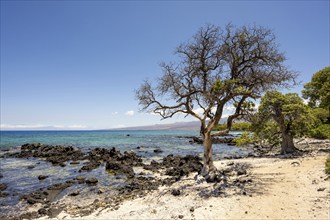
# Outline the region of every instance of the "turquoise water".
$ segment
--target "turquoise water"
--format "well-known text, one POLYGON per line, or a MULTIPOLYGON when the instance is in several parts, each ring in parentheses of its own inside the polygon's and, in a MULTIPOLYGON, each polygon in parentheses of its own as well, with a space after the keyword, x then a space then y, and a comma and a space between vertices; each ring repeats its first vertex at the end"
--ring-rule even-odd
MULTIPOLYGON (((194 136, 198 135, 198 131, 176 131, 172 130, 160 131, 117 131, 112 130, 108 131, 0 131, 0 149, 14 148, 26 143, 39 143, 53 145, 68 145, 78 147, 86 150, 97 147, 110 148, 115 147, 122 151, 133 150, 140 155, 144 157, 151 157, 155 156, 154 149, 159 148, 163 151, 161 154, 157 154, 157 156, 165 156, 169 154, 182 155, 192 154, 195 155, 202 155, 203 149, 201 145, 188 143, 192 139, 181 137, 184 136, 194 136), (142 147, 139 149, 136 147, 142 147)), ((225 144, 219 144, 213 146, 215 158, 221 158, 225 156, 241 155, 246 153, 247 151, 234 146, 229 146, 225 144)))

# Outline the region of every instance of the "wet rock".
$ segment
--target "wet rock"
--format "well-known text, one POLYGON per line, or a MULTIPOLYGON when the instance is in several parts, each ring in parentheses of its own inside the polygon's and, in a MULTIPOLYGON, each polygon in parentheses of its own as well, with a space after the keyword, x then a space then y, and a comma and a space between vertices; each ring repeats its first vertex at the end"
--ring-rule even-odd
POLYGON ((179 196, 181 193, 182 192, 178 189, 173 189, 171 192, 172 195, 175 196, 179 196))
POLYGON ((75 191, 71 193, 70 192, 69 196, 76 196, 80 194, 80 192, 79 191, 75 191))
POLYGON ((96 185, 98 183, 98 179, 96 178, 88 178, 90 179, 86 179, 86 183, 89 185, 96 185))
POLYGON ((0 191, 0 198, 1 198, 9 196, 9 193, 0 191))
POLYGON ((153 159, 150 163, 150 165, 144 164, 143 167, 144 169, 149 170, 155 172, 157 172, 161 167, 162 169, 162 164, 159 163, 154 160, 153 159))
POLYGON ((3 190, 7 189, 7 184, 3 183, 0 183, 0 191, 5 191, 3 190))
POLYGON ((34 165, 30 165, 26 167, 29 169, 32 169, 36 167, 34 165))
POLYGON ((74 178, 79 181, 80 180, 85 180, 87 178, 84 176, 78 176, 74 178))
POLYGON ((83 166, 79 171, 79 172, 90 171, 99 167, 101 164, 100 162, 94 162, 95 161, 88 163, 89 164, 83 166))
POLYGON ((154 150, 154 153, 162 153, 164 151, 158 148, 154 150))
POLYGON ((49 177, 50 176, 44 175, 39 175, 38 178, 39 180, 43 180, 49 177))
POLYGON ((84 176, 78 176, 74 179, 77 180, 78 183, 81 184, 85 183, 85 181, 86 177, 84 176))
POLYGON ((133 167, 117 161, 107 161, 106 166, 106 170, 110 170, 114 171, 114 174, 117 175, 121 174, 125 175, 129 178, 135 177, 133 176, 135 175, 134 172, 133 167))
POLYGON ((50 201, 47 198, 47 194, 42 192, 33 192, 27 195, 22 196, 21 198, 26 200, 28 204, 33 204, 40 203, 42 204, 47 203, 50 201))
POLYGON ((59 183, 52 185, 48 187, 48 190, 63 190, 73 185, 71 184, 73 183, 69 183, 65 182, 66 183, 59 183))
POLYGON ((79 165, 81 163, 78 161, 73 161, 69 163, 72 165, 79 165))
POLYGON ((0 173, 0 179, 3 178, 3 174, 0 173))

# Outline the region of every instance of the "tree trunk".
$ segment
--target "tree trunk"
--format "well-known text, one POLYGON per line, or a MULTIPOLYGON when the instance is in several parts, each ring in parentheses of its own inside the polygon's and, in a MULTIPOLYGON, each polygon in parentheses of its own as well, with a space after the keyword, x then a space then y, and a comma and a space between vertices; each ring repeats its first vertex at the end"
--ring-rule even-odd
POLYGON ((201 175, 206 176, 211 172, 216 170, 216 169, 213 163, 213 158, 212 143, 212 139, 211 134, 212 133, 208 132, 203 135, 204 138, 203 143, 204 151, 203 164, 203 168, 201 174, 201 175))
POLYGON ((287 154, 295 152, 298 149, 294 146, 293 137, 290 133, 291 132, 283 131, 282 134, 282 139, 281 150, 281 154, 287 154))

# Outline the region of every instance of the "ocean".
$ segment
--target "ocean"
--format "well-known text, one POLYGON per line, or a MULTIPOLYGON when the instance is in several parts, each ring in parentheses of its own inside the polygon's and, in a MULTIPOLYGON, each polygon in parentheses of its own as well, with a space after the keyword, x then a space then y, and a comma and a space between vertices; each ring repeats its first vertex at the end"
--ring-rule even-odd
MULTIPOLYGON (((179 155, 185 155, 189 154, 202 156, 203 150, 202 145, 192 144, 190 142, 189 136, 198 136, 198 132, 189 130, 175 130, 147 131, 109 130, 104 131, 0 131, 0 150, 16 148, 26 143, 39 143, 51 145, 61 145, 78 147, 84 150, 89 150, 96 147, 109 148, 115 147, 121 151, 127 151, 132 150, 141 156, 149 158, 155 156, 153 152, 154 149, 159 148, 163 151, 161 154, 157 154, 157 156, 166 156, 170 154, 179 155), (145 149, 149 149, 143 151, 136 149, 141 146, 145 149)), ((215 144, 213 147, 215 159, 220 159, 226 156, 243 155, 248 152, 247 150, 233 146, 229 146, 225 144, 215 144)))

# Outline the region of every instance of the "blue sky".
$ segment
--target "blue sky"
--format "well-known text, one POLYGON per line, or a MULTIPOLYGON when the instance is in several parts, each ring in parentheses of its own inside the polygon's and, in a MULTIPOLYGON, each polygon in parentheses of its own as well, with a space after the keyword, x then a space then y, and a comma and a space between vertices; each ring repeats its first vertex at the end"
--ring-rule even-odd
MULTIPOLYGON (((169 62, 178 58, 173 55, 174 50, 180 43, 188 41, 200 27, 207 23, 214 24, 223 27, 230 22, 235 25, 256 24, 271 28, 277 37, 280 48, 287 56, 287 65, 300 72, 299 80, 304 84, 309 81, 314 73, 329 65, 329 1, 312 1, 162 1, 158 2, 144 1, 1 1, 1 129, 87 129, 99 129, 165 123, 188 120, 179 116, 163 121, 157 116, 139 112, 138 103, 134 96, 134 90, 138 88, 144 79, 154 79, 162 75, 158 64, 162 61, 169 62)), ((300 92, 303 86, 298 86, 291 91, 300 92)))

